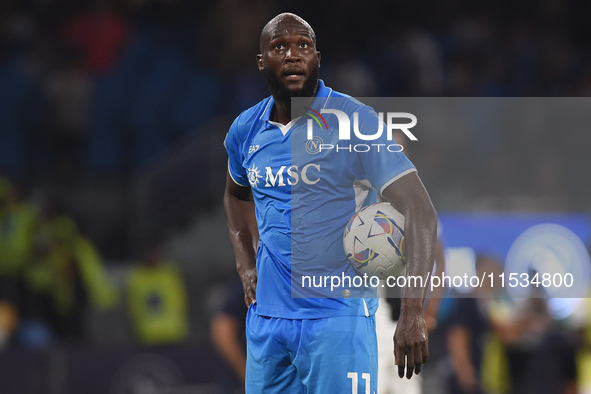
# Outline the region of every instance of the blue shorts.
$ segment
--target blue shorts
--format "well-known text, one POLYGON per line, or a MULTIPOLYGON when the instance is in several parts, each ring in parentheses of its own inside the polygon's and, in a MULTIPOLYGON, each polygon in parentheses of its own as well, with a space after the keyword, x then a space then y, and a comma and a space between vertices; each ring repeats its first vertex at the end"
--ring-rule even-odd
POLYGON ((377 380, 378 364, 375 316, 344 316, 299 320, 265 317, 256 315, 256 304, 249 308, 246 324, 247 347, 246 394, 273 393, 290 394, 294 393, 319 394, 333 393, 372 394, 377 393, 377 380))

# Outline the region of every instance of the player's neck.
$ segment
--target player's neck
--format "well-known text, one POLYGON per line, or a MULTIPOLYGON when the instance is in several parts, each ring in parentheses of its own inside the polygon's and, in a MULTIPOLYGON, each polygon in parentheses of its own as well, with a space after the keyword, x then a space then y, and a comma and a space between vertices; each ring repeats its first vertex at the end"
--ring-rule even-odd
POLYGON ((275 100, 275 104, 272 110, 270 119, 274 122, 276 122, 284 125, 288 124, 291 120, 291 106, 281 102, 275 100))
MULTIPOLYGON (((273 94, 274 100, 275 101, 270 118, 271 121, 283 124, 284 125, 288 124, 292 119, 302 115, 303 114, 292 114, 291 107, 291 97, 286 101, 276 97, 276 94, 273 94)), ((311 94, 310 103, 316 95, 318 88, 319 84, 317 81, 316 84, 312 96, 311 94)))

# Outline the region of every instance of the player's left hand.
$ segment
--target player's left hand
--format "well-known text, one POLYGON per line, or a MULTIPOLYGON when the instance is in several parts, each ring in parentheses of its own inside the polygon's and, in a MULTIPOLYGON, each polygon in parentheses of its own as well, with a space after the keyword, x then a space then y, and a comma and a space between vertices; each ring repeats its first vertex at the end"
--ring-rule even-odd
POLYGON ((406 376, 408 380, 413 376, 413 372, 418 375, 422 369, 422 365, 426 363, 428 359, 428 341, 427 326, 421 310, 420 312, 407 313, 403 310, 400 315, 394 336, 394 347, 395 363, 398 367, 398 374, 400 378, 404 378, 406 369, 406 376))

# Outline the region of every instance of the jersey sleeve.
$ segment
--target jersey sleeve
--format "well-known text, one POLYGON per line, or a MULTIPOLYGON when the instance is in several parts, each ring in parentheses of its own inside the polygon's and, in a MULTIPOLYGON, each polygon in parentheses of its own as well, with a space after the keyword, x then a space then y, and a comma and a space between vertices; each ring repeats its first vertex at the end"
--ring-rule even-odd
POLYGON ((242 164, 244 159, 243 146, 244 142, 240 132, 240 117, 238 117, 232 124, 226 136, 224 143, 228 156, 228 170, 231 177, 234 181, 237 184, 244 187, 248 187, 249 185, 247 174, 242 164))
MULTIPOLYGON (((360 168, 360 176, 365 177, 381 196, 384 190, 391 184, 405 175, 417 171, 415 167, 403 152, 398 152, 399 148, 393 139, 388 141, 387 136, 387 130, 386 125, 382 123, 383 130, 382 135, 378 140, 372 141, 357 140, 357 144, 366 144, 372 147, 369 151, 358 153, 358 161, 360 168)), ((362 134, 369 135, 376 133, 378 125, 378 115, 370 107, 366 107, 359 113, 359 128, 362 134)))

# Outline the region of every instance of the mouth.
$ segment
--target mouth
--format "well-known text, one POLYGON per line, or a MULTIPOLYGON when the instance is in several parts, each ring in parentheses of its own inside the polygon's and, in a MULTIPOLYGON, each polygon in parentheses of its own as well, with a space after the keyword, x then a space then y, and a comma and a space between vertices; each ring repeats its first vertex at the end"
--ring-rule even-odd
POLYGON ((285 80, 290 81, 296 82, 304 79, 305 75, 303 70, 299 69, 287 69, 282 75, 285 80))

